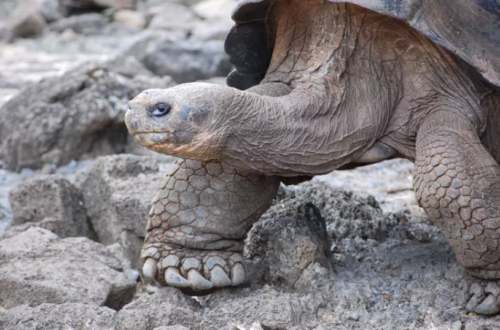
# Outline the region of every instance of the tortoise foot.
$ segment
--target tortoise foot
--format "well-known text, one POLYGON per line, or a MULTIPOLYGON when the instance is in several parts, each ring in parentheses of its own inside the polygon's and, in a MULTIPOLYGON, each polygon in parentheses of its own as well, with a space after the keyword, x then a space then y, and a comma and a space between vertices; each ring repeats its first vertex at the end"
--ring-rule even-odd
POLYGON ((191 249, 165 244, 156 243, 154 244, 146 244, 143 249, 141 256, 144 262, 143 271, 144 276, 148 279, 157 281, 161 284, 186 289, 198 292, 202 295, 204 291, 230 286, 236 286, 242 284, 245 280, 245 275, 244 260, 241 254, 237 252, 233 252, 210 250, 212 251, 191 249))
POLYGON ((165 187, 158 192, 154 199, 146 230, 146 235, 141 257, 144 264, 143 269, 144 276, 161 284, 181 288, 185 291, 207 292, 216 288, 241 285, 245 280, 244 259, 240 253, 243 249, 243 241, 250 227, 267 209, 276 195, 279 185, 279 179, 258 174, 242 173, 227 165, 215 162, 204 163, 188 160, 179 160, 177 169, 168 178, 165 187))
POLYGON ((462 289, 464 296, 465 307, 467 311, 485 315, 491 315, 500 313, 500 280, 483 280, 470 276, 462 283, 462 289))

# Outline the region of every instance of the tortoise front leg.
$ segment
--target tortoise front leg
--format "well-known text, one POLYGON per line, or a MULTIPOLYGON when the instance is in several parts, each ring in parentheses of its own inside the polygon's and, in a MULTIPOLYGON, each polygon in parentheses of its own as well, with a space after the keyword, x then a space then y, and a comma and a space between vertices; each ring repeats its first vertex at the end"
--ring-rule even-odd
POLYGON ((418 203, 422 206, 435 224, 441 228, 455 251, 458 260, 466 269, 470 276, 466 291, 466 308, 470 311, 483 314, 495 314, 500 312, 500 216, 500 167, 482 145, 474 125, 467 119, 450 111, 441 111, 431 115, 426 119, 418 133, 414 183, 418 203))
POLYGON ((245 279, 245 270, 242 256, 243 240, 251 226, 267 209, 276 195, 279 185, 279 178, 239 172, 230 166, 218 163, 203 163, 187 160, 179 160, 177 169, 169 178, 164 188, 158 191, 154 199, 147 226, 147 232, 141 256, 144 263, 143 272, 147 278, 155 279, 162 284, 199 291, 211 289, 215 287, 234 286, 243 283, 245 279))

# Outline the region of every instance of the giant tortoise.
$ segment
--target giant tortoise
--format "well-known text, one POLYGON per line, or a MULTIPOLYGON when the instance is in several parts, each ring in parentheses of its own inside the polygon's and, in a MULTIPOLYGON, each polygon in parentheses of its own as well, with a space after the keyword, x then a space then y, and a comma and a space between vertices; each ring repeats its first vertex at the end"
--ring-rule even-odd
POLYGON ((185 159, 156 197, 150 215, 143 253, 144 275, 165 284, 198 291, 240 284, 245 281, 244 261, 241 255, 244 237, 252 224, 269 206, 281 181, 299 181, 306 177, 398 157, 415 162, 414 186, 418 203, 446 236, 467 273, 466 308, 477 313, 490 314, 500 313, 500 53, 500 4, 494 0, 364 0, 338 1, 314 0, 245 0, 239 3, 233 14, 235 24, 226 39, 226 51, 236 69, 227 79, 229 87, 202 83, 183 84, 166 90, 151 89, 143 92, 130 102, 125 121, 130 132, 140 144, 156 151, 185 159))

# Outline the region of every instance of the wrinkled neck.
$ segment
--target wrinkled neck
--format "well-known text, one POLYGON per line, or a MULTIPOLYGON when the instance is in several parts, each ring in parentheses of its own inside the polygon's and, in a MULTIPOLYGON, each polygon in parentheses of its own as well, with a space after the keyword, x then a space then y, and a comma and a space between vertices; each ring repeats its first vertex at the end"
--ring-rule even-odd
MULTIPOLYGON (((342 102, 342 97, 333 86, 315 83, 303 83, 286 95, 275 97, 248 92, 243 92, 233 89, 226 89, 226 104, 220 106, 216 135, 221 137, 218 152, 219 161, 230 164, 240 169, 254 171, 269 175, 293 176, 306 174, 311 175, 328 173, 354 160, 373 144, 378 133, 380 120, 369 114, 360 118, 359 113, 342 102)), ((260 89, 273 88, 274 84, 263 84, 260 89)))
MULTIPOLYGON (((380 76, 366 71, 374 65, 363 51, 370 46, 370 36, 362 35, 361 31, 367 15, 367 11, 352 5, 331 3, 321 0, 289 0, 278 2, 274 10, 276 36, 271 64, 261 86, 253 88, 248 93, 227 88, 223 104, 218 108, 223 109, 217 126, 224 137, 219 151, 220 161, 229 163, 239 168, 256 171, 270 175, 292 176, 305 174, 312 175, 327 173, 353 161, 371 147, 378 137, 383 134, 391 113, 393 97, 386 90, 390 84, 379 84, 380 76), (287 85, 291 92, 284 94, 275 94, 274 90, 277 85, 287 85), (358 46, 361 38, 365 40, 363 47, 358 46)), ((379 15, 371 19, 381 19, 379 15)))
POLYGON ((281 81, 292 85, 297 81, 303 79, 310 79, 311 75, 320 76, 328 76, 331 80, 333 73, 338 77, 346 70, 346 62, 354 50, 356 42, 366 11, 361 10, 357 7, 346 4, 336 4, 321 0, 291 0, 287 1, 279 1, 273 10, 273 14, 276 33, 273 54, 265 81, 281 81))

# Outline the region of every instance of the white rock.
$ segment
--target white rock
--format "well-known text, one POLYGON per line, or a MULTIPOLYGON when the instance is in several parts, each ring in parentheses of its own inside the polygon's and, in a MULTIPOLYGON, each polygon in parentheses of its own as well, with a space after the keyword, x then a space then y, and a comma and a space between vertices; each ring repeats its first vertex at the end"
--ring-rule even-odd
POLYGON ((145 15, 143 13, 131 10, 123 9, 117 11, 114 15, 114 22, 127 26, 136 28, 141 29, 145 27, 147 22, 145 15))
POLYGON ((170 4, 156 6, 150 8, 149 12, 153 17, 148 27, 150 29, 156 29, 176 31, 180 30, 186 32, 191 30, 193 26, 198 20, 191 9, 185 6, 177 4, 169 3, 170 4))
POLYGON ((192 7, 195 13, 199 16, 205 19, 215 19, 225 17, 230 17, 233 10, 237 3, 237 1, 233 0, 207 0, 197 4, 192 7))

